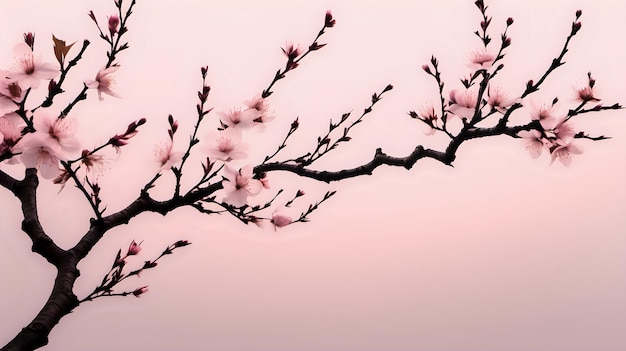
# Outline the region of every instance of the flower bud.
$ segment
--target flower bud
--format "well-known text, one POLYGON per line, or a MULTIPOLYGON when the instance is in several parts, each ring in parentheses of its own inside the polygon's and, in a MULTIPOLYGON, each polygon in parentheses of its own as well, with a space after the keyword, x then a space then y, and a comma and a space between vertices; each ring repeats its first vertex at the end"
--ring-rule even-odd
POLYGON ((53 93, 55 90, 57 86, 57 82, 54 80, 50 80, 49 84, 48 85, 48 91, 49 93, 53 93))
POLYGON ((293 121, 291 125, 291 129, 294 130, 296 130, 299 126, 299 122, 297 117, 296 120, 293 121))
POLYGON ((128 257, 130 255, 134 255, 138 254, 141 250, 140 243, 138 244, 133 240, 129 246, 127 253, 128 257))
POLYGON ((157 262, 149 261, 145 261, 144 266, 143 265, 142 269, 147 269, 156 267, 158 263, 157 262))
POLYGON ((513 18, 511 17, 509 17, 506 22, 507 26, 509 26, 513 24, 514 22, 513 18))
POLYGON ((30 50, 34 50, 34 45, 35 35, 31 32, 29 32, 24 34, 24 40, 27 45, 32 49, 30 50))
POLYGON ((89 17, 93 20, 96 25, 98 25, 97 19, 96 18, 93 12, 94 11, 89 11, 88 16, 89 14, 89 17))
POLYGON ((132 293, 135 297, 139 297, 141 295, 145 293, 149 290, 147 286, 146 286, 139 288, 135 289, 132 293))
POLYGON ((9 84, 7 88, 11 98, 14 100, 20 98, 22 93, 22 89, 21 88, 18 84, 17 82, 12 82, 14 83, 9 84))
POLYGON ((174 243, 174 247, 181 247, 186 246, 192 244, 190 243, 186 240, 180 240, 174 243))
POLYGON ((112 35, 118 31, 118 28, 120 21, 119 17, 117 15, 113 15, 108 18, 108 24, 109 30, 111 34, 112 35))
POLYGON ((576 13, 576 19, 578 19, 582 14, 582 10, 577 10, 576 13))
POLYGON ((332 27, 334 26, 336 22, 334 18, 333 20, 332 14, 329 9, 329 11, 326 12, 325 18, 325 22, 324 27, 332 27))

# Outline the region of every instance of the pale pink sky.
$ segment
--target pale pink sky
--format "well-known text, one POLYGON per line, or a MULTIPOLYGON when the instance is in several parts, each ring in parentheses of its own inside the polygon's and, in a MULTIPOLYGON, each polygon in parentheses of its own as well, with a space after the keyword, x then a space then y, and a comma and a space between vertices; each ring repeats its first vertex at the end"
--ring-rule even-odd
MULTIPOLYGON (((118 249, 133 240, 145 240, 137 265, 157 255, 169 243, 183 238, 194 242, 124 287, 151 286, 148 294, 137 298, 104 298, 82 305, 51 332, 48 351, 67 350, 378 351, 520 351, 620 351, 626 349, 626 222, 626 121, 623 111, 584 115, 574 121, 578 129, 614 137, 604 142, 580 142, 585 152, 566 168, 557 162, 550 167, 547 154, 533 161, 517 139, 493 138, 463 144, 453 168, 422 160, 412 169, 378 169, 373 176, 327 185, 282 174, 271 174, 272 187, 308 191, 296 213, 329 189, 339 193, 311 216, 311 223, 293 225, 278 232, 258 230, 226 216, 204 216, 185 208, 165 217, 148 213, 109 233, 82 264, 76 291, 80 299, 98 284, 118 249)), ((338 23, 320 41, 330 43, 277 84, 270 102, 277 118, 264 134, 252 134, 256 160, 277 146, 292 120, 298 115, 302 126, 289 146, 293 156, 311 149, 331 118, 366 107, 372 94, 391 82, 395 87, 354 132, 352 141, 320 161, 318 168, 341 169, 365 163, 379 146, 390 155, 405 156, 418 144, 437 148, 443 139, 423 135, 424 128, 405 113, 437 98, 436 85, 420 68, 434 54, 439 58, 447 89, 460 87, 469 53, 481 45, 473 33, 480 19, 472 1, 327 1, 139 1, 129 24, 130 50, 120 53, 117 89, 124 98, 99 101, 92 95, 72 112, 79 118, 81 139, 86 146, 101 142, 142 116, 150 121, 102 182, 105 201, 113 211, 127 204, 155 171, 151 146, 166 137, 166 117, 170 112, 181 122, 180 146, 193 123, 200 66, 209 65, 210 105, 223 111, 261 91, 284 63, 280 48, 287 40, 307 46, 319 29, 326 9, 331 9, 338 23)), ((492 36, 498 38, 507 16, 516 20, 508 32, 513 41, 498 83, 518 95, 528 79, 537 79, 560 49, 577 9, 583 9, 582 29, 572 42, 565 65, 556 71, 536 97, 544 103, 558 95, 564 111, 573 105, 574 88, 592 70, 599 95, 606 103, 625 102, 626 81, 623 16, 626 6, 622 0, 532 1, 487 1, 493 16, 492 36)), ((28 30, 36 33, 36 49, 53 61, 51 33, 69 42, 88 38, 93 42, 66 88, 76 90, 103 65, 105 48, 86 12, 93 9, 101 23, 113 12, 112 1, 4 1, 0 5, 0 70, 10 67, 13 47, 28 30)), ((0 246, 0 344, 4 344, 32 319, 47 298, 55 274, 51 266, 30 251, 31 241, 21 232, 18 202, 5 190, 1 192, 0 232, 5 237, 0 246)), ((89 210, 80 194, 69 186, 57 197, 58 188, 42 181, 40 215, 45 227, 62 247, 71 247, 88 226, 89 210)), ((170 177, 163 177, 155 194, 167 196, 170 177)), ((528 118, 519 110, 518 121, 528 118)))

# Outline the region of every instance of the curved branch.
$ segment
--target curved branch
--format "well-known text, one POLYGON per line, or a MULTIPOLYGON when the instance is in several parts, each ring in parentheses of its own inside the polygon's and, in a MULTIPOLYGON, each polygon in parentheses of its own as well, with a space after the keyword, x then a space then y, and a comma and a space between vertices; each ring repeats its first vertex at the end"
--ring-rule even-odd
POLYGON ((420 159, 426 157, 432 158, 450 166, 452 160, 447 153, 442 152, 430 149, 425 149, 422 145, 418 145, 410 154, 404 157, 398 157, 390 156, 382 152, 381 148, 377 149, 373 158, 370 162, 357 167, 338 171, 320 171, 308 169, 297 165, 277 162, 260 165, 254 168, 254 172, 258 173, 276 171, 287 171, 302 176, 326 182, 336 181, 363 175, 371 175, 376 168, 383 165, 400 166, 409 169, 420 159))
POLYGON ((39 254, 56 267, 58 267, 63 264, 67 254, 67 252, 59 247, 54 242, 45 232, 39 220, 37 206, 36 192, 39 182, 36 169, 30 168, 26 170, 24 179, 13 183, 12 190, 14 194, 20 201, 24 218, 22 222, 22 230, 29 236, 33 243, 32 251, 39 254))
POLYGON ((12 192, 15 191, 13 190, 18 181, 17 180, 1 170, 0 171, 0 186, 1 186, 7 189, 12 192))

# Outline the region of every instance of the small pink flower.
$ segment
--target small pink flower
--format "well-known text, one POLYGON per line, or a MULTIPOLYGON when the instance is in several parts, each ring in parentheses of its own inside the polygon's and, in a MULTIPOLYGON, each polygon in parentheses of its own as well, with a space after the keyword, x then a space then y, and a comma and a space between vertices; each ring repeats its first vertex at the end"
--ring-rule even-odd
POLYGON ((450 103, 451 101, 450 112, 451 112, 461 118, 466 119, 471 119, 475 112, 478 97, 478 93, 473 89, 455 89, 450 92, 450 103))
POLYGON ((563 165, 568 166, 571 164, 572 155, 579 154, 583 153, 582 149, 570 142, 570 143, 560 145, 553 150, 551 156, 552 156, 551 165, 557 157, 563 165))
POLYGON ((140 247, 141 243, 136 243, 134 239, 129 246, 126 256, 135 255, 136 255, 140 252, 142 248, 140 247))
POLYGON ((173 152, 172 150, 173 144, 171 139, 168 139, 167 141, 160 144, 155 147, 154 151, 156 159, 160 166, 161 171, 167 170, 171 168, 175 165, 182 161, 183 153, 181 152, 173 152))
POLYGON ((49 146, 49 141, 43 138, 37 137, 33 134, 30 134, 26 136, 32 136, 29 140, 28 147, 25 147, 21 154, 21 162, 28 168, 37 168, 44 179, 53 179, 59 175, 59 164, 60 156, 58 153, 58 149, 49 146))
POLYGON ((245 144, 241 143, 241 131, 238 129, 232 128, 228 128, 218 132, 213 132, 208 135, 207 141, 208 145, 202 150, 211 158, 216 158, 225 162, 226 162, 236 159, 242 159, 248 156, 244 151, 249 147, 245 144))
POLYGON ((569 122, 561 121, 552 129, 552 133, 553 133, 557 140, 565 144, 570 143, 573 139, 576 132, 572 123, 573 122, 569 122))
POLYGON ((429 128, 424 133, 427 135, 433 135, 436 131, 438 117, 433 106, 428 104, 427 106, 423 106, 419 109, 420 113, 419 114, 419 118, 425 122, 429 128))
POLYGON ((482 50, 477 50, 471 53, 470 62, 469 66, 474 70, 489 69, 492 65, 495 59, 495 55, 491 54, 484 49, 482 50))
POLYGON ((589 86, 585 86, 587 87, 578 88, 576 91, 577 95, 577 100, 581 102, 595 102, 602 101, 594 96, 593 88, 589 86))
POLYGON ((544 141, 540 132, 536 130, 532 130, 528 131, 521 131, 517 134, 523 138, 522 142, 528 152, 529 152, 531 157, 535 159, 540 156, 544 147, 544 141))
POLYGON ((43 63, 40 56, 36 57, 35 56, 32 50, 25 42, 22 42, 15 47, 14 52, 16 59, 16 63, 11 71, 7 73, 9 78, 18 82, 19 86, 25 90, 29 88, 38 88, 41 80, 49 80, 54 78, 59 74, 59 70, 55 64, 47 62, 43 63))
POLYGON ((14 153, 16 150, 16 146, 22 137, 21 131, 23 128, 23 123, 21 118, 15 113, 11 113, 0 117, 0 155, 1 155, 8 151, 14 153))
POLYGON ((286 226, 292 223, 292 218, 286 215, 275 212, 272 217, 271 222, 274 226, 274 229, 277 230, 277 228, 281 228, 286 226))
POLYGON ((258 94, 250 100, 245 101, 244 103, 248 108, 249 112, 253 112, 256 111, 257 115, 252 119, 255 124, 253 125, 262 127, 263 129, 264 125, 275 118, 268 112, 269 108, 268 104, 265 99, 262 98, 260 94, 258 94))
POLYGON ((106 168, 109 161, 103 155, 90 153, 89 150, 83 150, 82 155, 81 163, 85 165, 87 171, 91 176, 92 178, 96 179, 100 177, 104 172, 106 168))
POLYGON ((254 119, 258 117, 258 112, 253 109, 249 109, 242 111, 238 108, 234 108, 227 113, 217 113, 221 115, 220 121, 226 126, 230 128, 247 129, 253 126, 254 122, 254 119))
POLYGON ((586 86, 576 89, 577 96, 577 100, 584 103, 589 102, 597 102, 602 100, 595 97, 593 89, 595 85, 595 80, 592 76, 590 71, 587 75, 588 79, 586 86))
POLYGON ((141 297, 139 296, 149 291, 148 286, 143 286, 145 287, 141 287, 136 289, 131 293, 136 297, 141 297))
POLYGON ((246 105, 248 109, 253 109, 257 110, 260 114, 266 113, 268 110, 268 104, 264 98, 259 94, 256 94, 252 99, 244 101, 244 105, 246 105))
POLYGON ((551 129, 555 125, 557 121, 557 117, 555 116, 554 105, 538 105, 531 101, 531 106, 532 106, 530 114, 532 120, 537 120, 540 122, 544 129, 551 129))
MULTIPOLYGON (((5 78, 0 78, 0 115, 8 113, 13 112, 18 109, 17 103, 21 102, 25 94, 25 90, 21 89, 17 81, 13 81, 5 78)), ((0 70, 0 75, 3 77, 8 73, 0 70)))
POLYGON ((74 135, 77 128, 77 121, 73 118, 69 117, 61 118, 52 117, 52 115, 46 114, 46 109, 37 109, 34 114, 34 123, 37 131, 36 134, 40 134, 49 140, 51 146, 56 147, 62 151, 70 153, 78 151, 80 148, 80 142, 74 135))
POLYGON ((103 100, 102 93, 115 97, 119 97, 119 95, 114 92, 113 88, 115 85, 115 80, 112 74, 118 70, 120 66, 118 65, 113 65, 107 68, 102 68, 97 74, 94 80, 88 80, 84 82, 86 86, 91 89, 97 89, 99 100, 103 100))
POLYGON ((488 96, 487 103, 493 108, 502 114, 506 113, 506 110, 516 103, 520 102, 520 98, 511 98, 508 93, 499 87, 494 87, 490 86, 488 89, 488 96))
POLYGON ((224 191, 228 194, 223 199, 224 202, 237 206, 243 206, 247 201, 247 197, 256 195, 261 192, 263 186, 261 181, 253 178, 253 170, 251 166, 246 166, 238 170, 238 171, 226 165, 224 173, 226 180, 222 183, 224 191))

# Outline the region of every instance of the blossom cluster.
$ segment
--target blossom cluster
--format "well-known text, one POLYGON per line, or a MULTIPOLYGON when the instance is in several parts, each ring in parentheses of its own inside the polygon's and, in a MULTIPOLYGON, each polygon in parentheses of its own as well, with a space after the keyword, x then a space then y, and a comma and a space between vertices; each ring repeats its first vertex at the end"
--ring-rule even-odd
MULTIPOLYGON (((76 135, 79 120, 69 111, 79 102, 86 99, 88 90, 96 91, 99 100, 103 100, 105 94, 117 98, 115 73, 121 68, 116 56, 129 46, 119 39, 127 32, 126 21, 132 12, 133 1, 124 16, 121 1, 116 3, 120 14, 107 16, 104 27, 100 26, 96 15, 91 10, 88 14, 100 32, 100 37, 112 47, 107 53, 108 61, 91 79, 84 79, 84 88, 64 110, 51 107, 55 96, 64 92, 62 85, 71 67, 75 65, 90 42, 84 41, 82 50, 70 61, 68 57, 75 43, 69 44, 53 35, 55 63, 44 61, 41 54, 35 51, 35 35, 31 33, 24 34, 24 41, 15 46, 15 64, 8 70, 0 70, 0 162, 22 165, 27 168, 37 169, 40 176, 64 187, 71 179, 86 196, 99 219, 102 215, 99 180, 112 160, 103 153, 103 148, 110 147, 118 153, 138 132, 138 127, 147 122, 142 118, 129 124, 125 132, 112 136, 103 144, 90 149, 82 148, 76 135), (47 82, 47 96, 43 102, 32 105, 31 92, 43 86, 42 82, 47 82)), ((289 42, 282 50, 287 58, 285 68, 279 72, 266 90, 243 103, 243 107, 237 107, 219 114, 219 126, 200 141, 195 136, 203 117, 211 111, 204 108, 210 89, 206 83, 198 94, 200 101, 198 105, 199 121, 186 151, 176 151, 174 144, 178 123, 169 115, 169 138, 154 148, 157 173, 154 179, 147 184, 144 190, 149 189, 163 172, 172 171, 176 177, 176 191, 179 191, 182 168, 193 147, 200 143, 199 149, 208 160, 203 166, 205 174, 196 187, 204 183, 221 171, 223 195, 221 203, 215 202, 246 222, 260 224, 265 221, 277 228, 293 223, 292 218, 277 209, 269 219, 253 215, 260 207, 248 205, 248 198, 260 194, 263 189, 271 189, 266 173, 255 173, 252 164, 244 163, 248 155, 249 143, 243 142, 249 130, 263 131, 266 125, 275 118, 269 109, 267 98, 272 93, 270 89, 277 80, 284 78, 286 73, 298 67, 298 62, 309 53, 325 46, 317 41, 326 28, 333 27, 336 22, 328 11, 324 19, 324 26, 307 51, 289 42), (253 211, 237 213, 232 209, 254 207, 253 211), (218 170, 210 174, 217 161, 218 170)), ((202 79, 206 79, 208 67, 201 67, 202 79)), ((298 128, 297 121, 291 124, 291 133, 298 128)), ((305 193, 299 191, 297 197, 305 193)))
MULTIPOLYGON (((474 32, 482 41, 483 47, 472 52, 467 62, 470 71, 468 75, 460 80, 464 87, 451 89, 446 96, 438 65, 438 60, 433 56, 428 64, 423 64, 422 69, 438 82, 441 104, 438 112, 433 105, 424 105, 416 111, 409 111, 410 116, 423 122, 427 127, 425 134, 432 135, 438 131, 443 132, 453 139, 466 130, 475 129, 479 123, 492 116, 499 118, 496 126, 506 126, 512 112, 529 104, 528 115, 530 122, 513 136, 522 138, 523 144, 533 158, 538 158, 545 149, 551 156, 552 162, 557 159, 565 165, 570 165, 572 156, 583 152, 573 139, 582 137, 598 140, 605 137, 590 138, 582 132, 576 131, 570 119, 577 114, 604 109, 613 109, 622 108, 617 104, 609 107, 598 104, 586 109, 587 105, 602 101, 594 95, 595 81, 588 72, 586 85, 575 89, 571 99, 578 105, 565 112, 559 112, 557 97, 552 103, 544 105, 529 97, 532 92, 536 91, 541 83, 550 72, 563 64, 561 60, 566 51, 565 47, 560 57, 553 60, 552 65, 539 82, 535 83, 531 80, 527 83, 526 90, 520 95, 513 95, 493 81, 505 64, 499 63, 505 57, 505 49, 511 45, 511 39, 507 34, 508 29, 514 22, 512 18, 507 19, 506 28, 501 35, 501 42, 496 52, 489 47, 492 40, 487 31, 492 18, 487 15, 487 8, 481 0, 474 1, 483 17, 478 31, 474 32), (455 119, 461 122, 461 129, 455 131, 451 124, 455 119)), ((583 12, 577 11, 568 40, 577 33, 581 26, 578 20, 583 12)))

